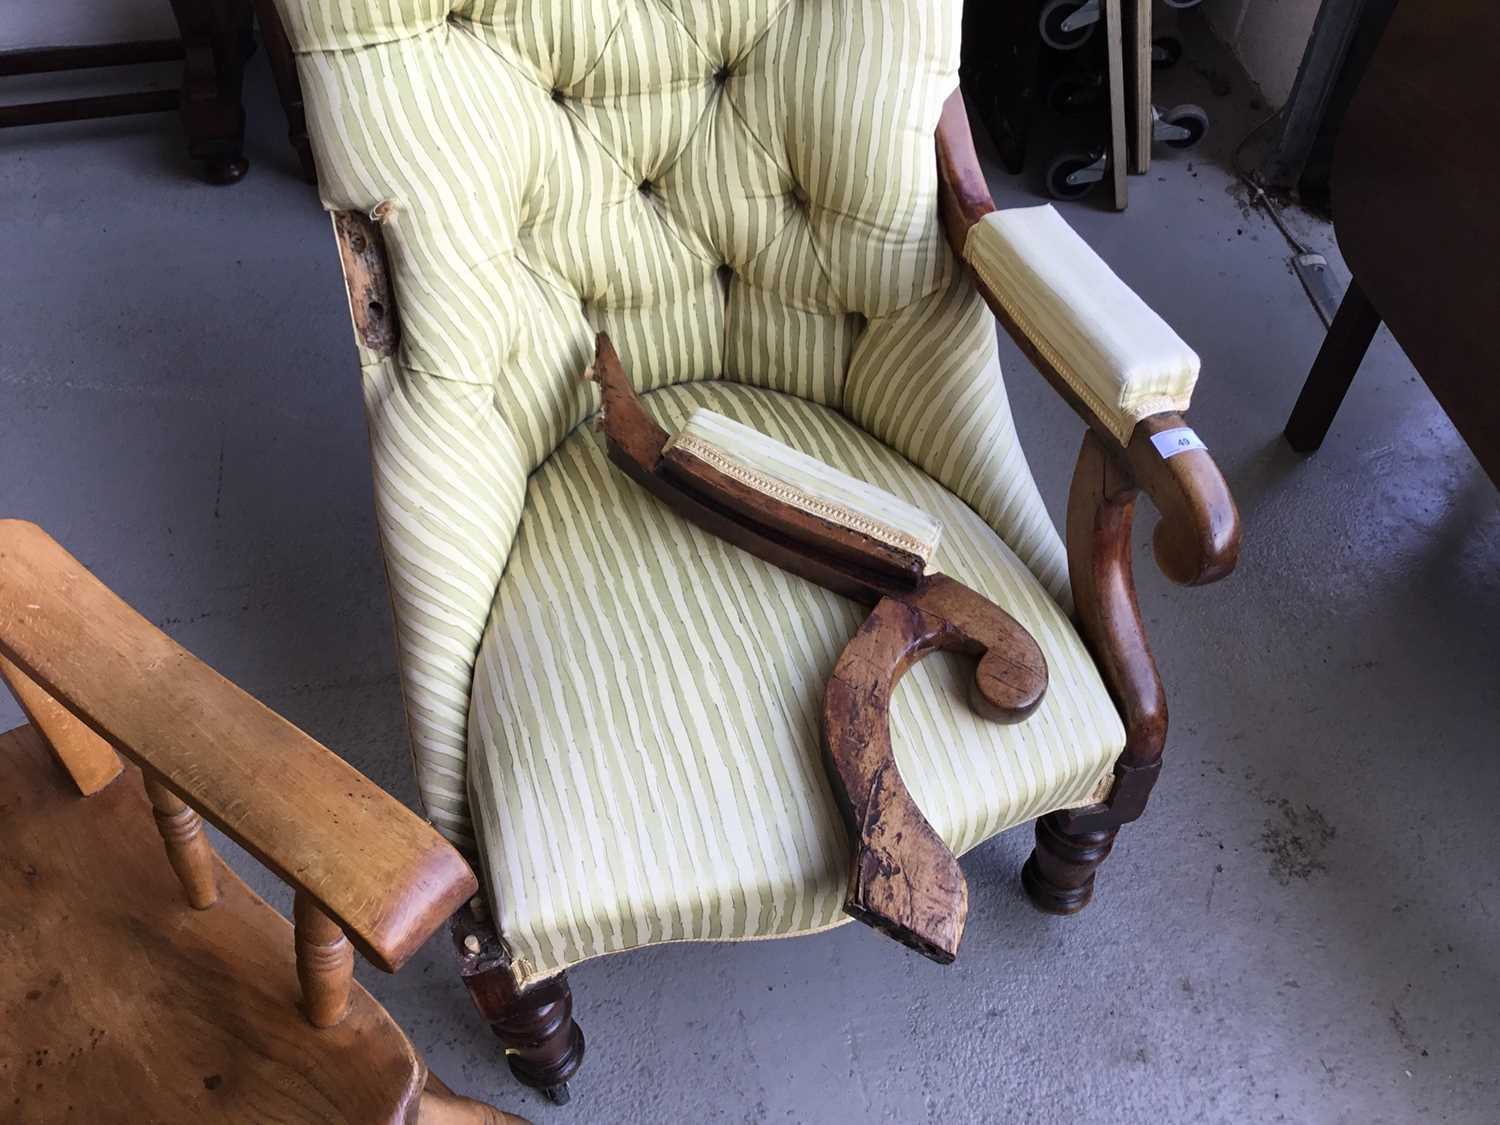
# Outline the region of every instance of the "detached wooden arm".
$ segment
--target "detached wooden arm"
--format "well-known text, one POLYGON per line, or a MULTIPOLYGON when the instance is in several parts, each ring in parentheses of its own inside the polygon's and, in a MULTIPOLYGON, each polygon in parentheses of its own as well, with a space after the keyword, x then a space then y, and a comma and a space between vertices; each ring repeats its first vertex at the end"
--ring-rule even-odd
MULTIPOLYGON (((1228 487, 1207 450, 1192 450, 1165 459, 1151 442, 1151 436, 1185 424, 1180 413, 1160 413, 1141 420, 1126 443, 1083 401, 1041 347, 1021 328, 999 296, 971 269, 973 281, 1013 340, 1049 382, 1101 439, 1102 447, 1152 500, 1162 518, 1153 535, 1154 554, 1161 569, 1174 583, 1201 585, 1229 575, 1237 562, 1240 538, 1238 513, 1228 487)), ((941 216, 950 246, 963 262, 970 229, 995 210, 975 149, 961 92, 956 90, 945 103, 936 134, 941 216)))
MULTIPOLYGON (((116 750, 142 767, 175 867, 202 872, 197 855, 208 847, 197 831, 194 809, 297 890, 299 958, 306 944, 309 964, 341 943, 340 930, 372 964, 394 973, 478 887, 464 859, 426 823, 327 749, 206 666, 137 614, 40 529, 28 522, 0 520, 0 670, 76 779, 81 775, 59 742, 85 767, 83 789, 108 782, 116 750)), ((197 907, 214 901, 211 882, 198 897, 186 873, 182 879, 197 907)))

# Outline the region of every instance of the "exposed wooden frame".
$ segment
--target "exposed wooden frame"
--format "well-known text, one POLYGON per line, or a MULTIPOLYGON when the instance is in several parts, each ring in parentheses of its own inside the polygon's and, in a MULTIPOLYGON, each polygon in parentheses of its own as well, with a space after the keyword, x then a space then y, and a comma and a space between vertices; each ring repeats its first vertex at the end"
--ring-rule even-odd
POLYGON ((845 648, 827 684, 823 713, 823 742, 831 782, 853 842, 845 912, 933 959, 946 964, 955 958, 967 913, 967 884, 956 860, 909 794, 896 764, 889 734, 889 707, 898 679, 924 655, 944 648, 978 657, 974 693, 986 715, 1009 721, 1021 720, 1039 705, 1047 682, 1046 660, 1034 639, 1001 608, 964 584, 896 558, 880 543, 746 486, 668 442, 668 435, 641 405, 607 335, 600 333, 591 376, 600 386, 610 459, 628 475, 688 520, 762 559, 875 609, 845 648))
MULTIPOLYGON (((140 830, 132 825, 149 808, 173 872, 193 912, 219 909, 222 922, 201 928, 169 919, 146 961, 203 1009, 192 1025, 221 1042, 211 1018, 229 996, 249 1004, 229 1040, 259 1058, 273 1058, 296 1019, 263 1002, 267 991, 233 983, 236 967, 249 976, 286 963, 256 941, 287 927, 214 853, 199 811, 295 889, 292 941, 305 1021, 320 1030, 350 1023, 336 1043, 360 1048, 348 1062, 372 1065, 397 1120, 435 1125, 524 1125, 523 1120, 455 1094, 430 1072, 409 1041, 353 979, 355 944, 380 968, 394 972, 477 890, 477 879, 457 852, 435 830, 327 750, 208 669, 137 615, 40 529, 21 520, 0 521, 0 674, 30 714, 46 722, 0 736, 21 831, 6 847, 19 847, 31 880, 46 866, 45 887, 25 893, 52 896, 41 916, 67 919, 73 894, 86 898, 104 863, 117 878, 104 926, 72 926, 78 947, 22 947, 25 972, 47 972, 73 958, 107 973, 122 932, 136 935, 140 921, 120 922, 121 903, 159 882, 140 861, 140 830), (57 795, 64 773, 100 816, 78 819, 57 795), (210 980, 189 979, 208 957, 210 980), (39 770, 49 752, 62 771, 39 770)), ((171 1068, 198 1065, 172 1056, 162 1059, 164 1090, 180 1081, 171 1068)), ((356 1070, 348 1076, 349 1096, 376 1097, 356 1070)), ((27 1028, 17 1024, 0 1048, 26 1042, 27 1028)), ((88 976, 74 969, 70 987, 88 989, 88 976)))
MULTIPOLYGON (((1131 570, 1130 533, 1137 490, 1146 492, 1162 517, 1153 534, 1154 556, 1163 573, 1177 584, 1202 585, 1229 575, 1237 562, 1240 538, 1239 514, 1222 476, 1206 449, 1163 457, 1151 441, 1153 435, 1184 424, 1180 415, 1171 412, 1142 419, 1125 444, 1076 394, 1043 353, 1007 314, 998 296, 971 270, 971 277, 1002 326, 1038 370, 1088 425, 1070 493, 1067 527, 1068 555, 1078 624, 1125 723, 1128 743, 1116 765, 1114 787, 1103 803, 1050 816, 1037 832, 1042 864, 1031 864, 1027 887, 1034 901, 1045 909, 1068 913, 1086 903, 1093 870, 1109 852, 1096 833, 1112 830, 1140 816, 1160 768, 1167 726, 1165 697, 1140 618, 1131 570), (1049 888, 1042 884, 1048 871, 1062 879, 1049 888)), ((949 242, 962 261, 970 228, 995 209, 976 155, 961 92, 955 90, 945 106, 936 132, 940 212, 949 242)))
MULTIPOLYGON (((1195 451, 1164 460, 1149 441, 1152 434, 1182 423, 1176 414, 1145 419, 1124 446, 1083 403, 975 278, 991 307, 1018 345, 1089 426, 1070 497, 1068 542, 1081 629, 1127 726, 1127 746, 1115 766, 1115 783, 1105 802, 1038 820, 1038 845, 1022 879, 1038 907, 1066 914, 1087 904, 1096 868, 1108 854, 1118 826, 1140 816, 1158 773, 1166 730, 1166 702, 1140 619, 1130 567, 1130 530, 1136 491, 1144 488, 1162 515, 1153 539, 1157 561, 1172 580, 1197 585, 1225 576, 1235 566, 1239 539, 1238 516, 1222 477, 1206 453, 1195 451)), ((518 1079, 560 1102, 568 1098, 567 1083, 583 1062, 584 1038, 572 1016, 572 995, 565 974, 518 990, 502 935, 477 899, 452 921, 459 970, 479 1011, 505 1045, 509 1062, 518 1079)), ((370 214, 348 210, 332 216, 356 334, 361 346, 378 356, 395 355, 400 343, 398 298, 387 263, 379 221, 370 214)), ((939 208, 949 243, 961 260, 970 226, 995 209, 973 143, 963 99, 956 91, 943 109, 935 141, 940 183, 939 208)), ((815 576, 816 562, 803 557, 799 573, 873 605, 884 593, 832 566, 815 576)), ((615 437, 628 462, 653 466, 666 435, 652 424, 615 437)), ((907 655, 931 639, 919 622, 889 634, 904 639, 907 655)), ((675 499, 681 504, 687 469, 679 464, 675 499)), ((1123 116, 1116 169, 1124 182, 1123 116)), ((785 545, 762 541, 759 552, 764 558, 785 545)), ((944 891, 950 918, 954 891, 944 891)), ((905 657, 881 657, 893 668, 905 657)), ((708 513, 726 526, 723 512, 708 513)))
POLYGON ((86 763, 59 749, 58 758, 87 788, 110 767, 115 751, 136 763, 159 790, 189 805, 334 920, 365 958, 387 972, 397 971, 436 928, 473 894, 478 885, 466 863, 430 826, 324 747, 203 664, 141 617, 35 525, 17 520, 0 520, 0 653, 26 692, 42 692, 92 734, 86 763))

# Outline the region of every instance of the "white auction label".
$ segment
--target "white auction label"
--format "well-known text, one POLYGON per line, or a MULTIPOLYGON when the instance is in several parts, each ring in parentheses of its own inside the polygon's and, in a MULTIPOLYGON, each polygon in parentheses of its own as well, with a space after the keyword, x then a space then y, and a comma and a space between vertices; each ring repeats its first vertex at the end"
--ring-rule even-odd
POLYGON ((1183 452, 1206 449, 1206 445, 1190 427, 1177 427, 1152 435, 1151 441, 1163 458, 1169 458, 1183 452))

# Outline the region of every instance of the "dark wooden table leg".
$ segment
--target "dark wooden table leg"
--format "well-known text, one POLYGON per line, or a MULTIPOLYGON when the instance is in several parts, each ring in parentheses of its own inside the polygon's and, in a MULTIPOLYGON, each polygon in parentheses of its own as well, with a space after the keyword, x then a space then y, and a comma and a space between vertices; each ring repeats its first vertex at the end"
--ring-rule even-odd
POLYGON ((1352 279, 1285 427, 1285 435, 1293 450, 1309 453, 1319 448, 1352 382, 1371 341, 1382 320, 1361 289, 1357 279, 1352 279))
POLYGON ((289 142, 296 153, 304 179, 313 184, 317 182, 316 171, 306 124, 304 106, 295 57, 275 3, 271 0, 255 0, 255 9, 261 32, 261 39, 269 61, 280 101, 287 120, 289 142))
POLYGON ((250 47, 250 0, 171 0, 180 30, 185 58, 180 110, 192 158, 202 162, 204 180, 214 184, 231 184, 240 181, 249 167, 243 155, 244 115, 241 90, 245 58, 250 47))

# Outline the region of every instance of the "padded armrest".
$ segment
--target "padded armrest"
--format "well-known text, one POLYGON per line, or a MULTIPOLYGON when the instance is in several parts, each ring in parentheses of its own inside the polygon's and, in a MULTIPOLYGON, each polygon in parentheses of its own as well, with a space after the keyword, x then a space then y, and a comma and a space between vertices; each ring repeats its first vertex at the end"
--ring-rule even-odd
POLYGON ((698 458, 751 489, 783 501, 800 510, 917 557, 923 566, 930 563, 941 537, 942 524, 923 511, 879 487, 850 476, 759 431, 710 410, 699 408, 666 444, 663 453, 676 449, 698 458))
POLYGON ((1198 355, 1104 263, 1050 205, 990 212, 971 226, 964 247, 964 258, 1023 333, 1122 444, 1127 444, 1138 422, 1149 415, 1187 410, 1200 365, 1198 355))
POLYGON ((129 607, 39 528, 19 520, 0 520, 0 672, 19 681, 18 694, 31 713, 45 694, 111 747, 129 757, 291 886, 311 896, 339 925, 368 961, 394 972, 478 887, 465 861, 434 829, 336 755, 206 666, 129 607))

